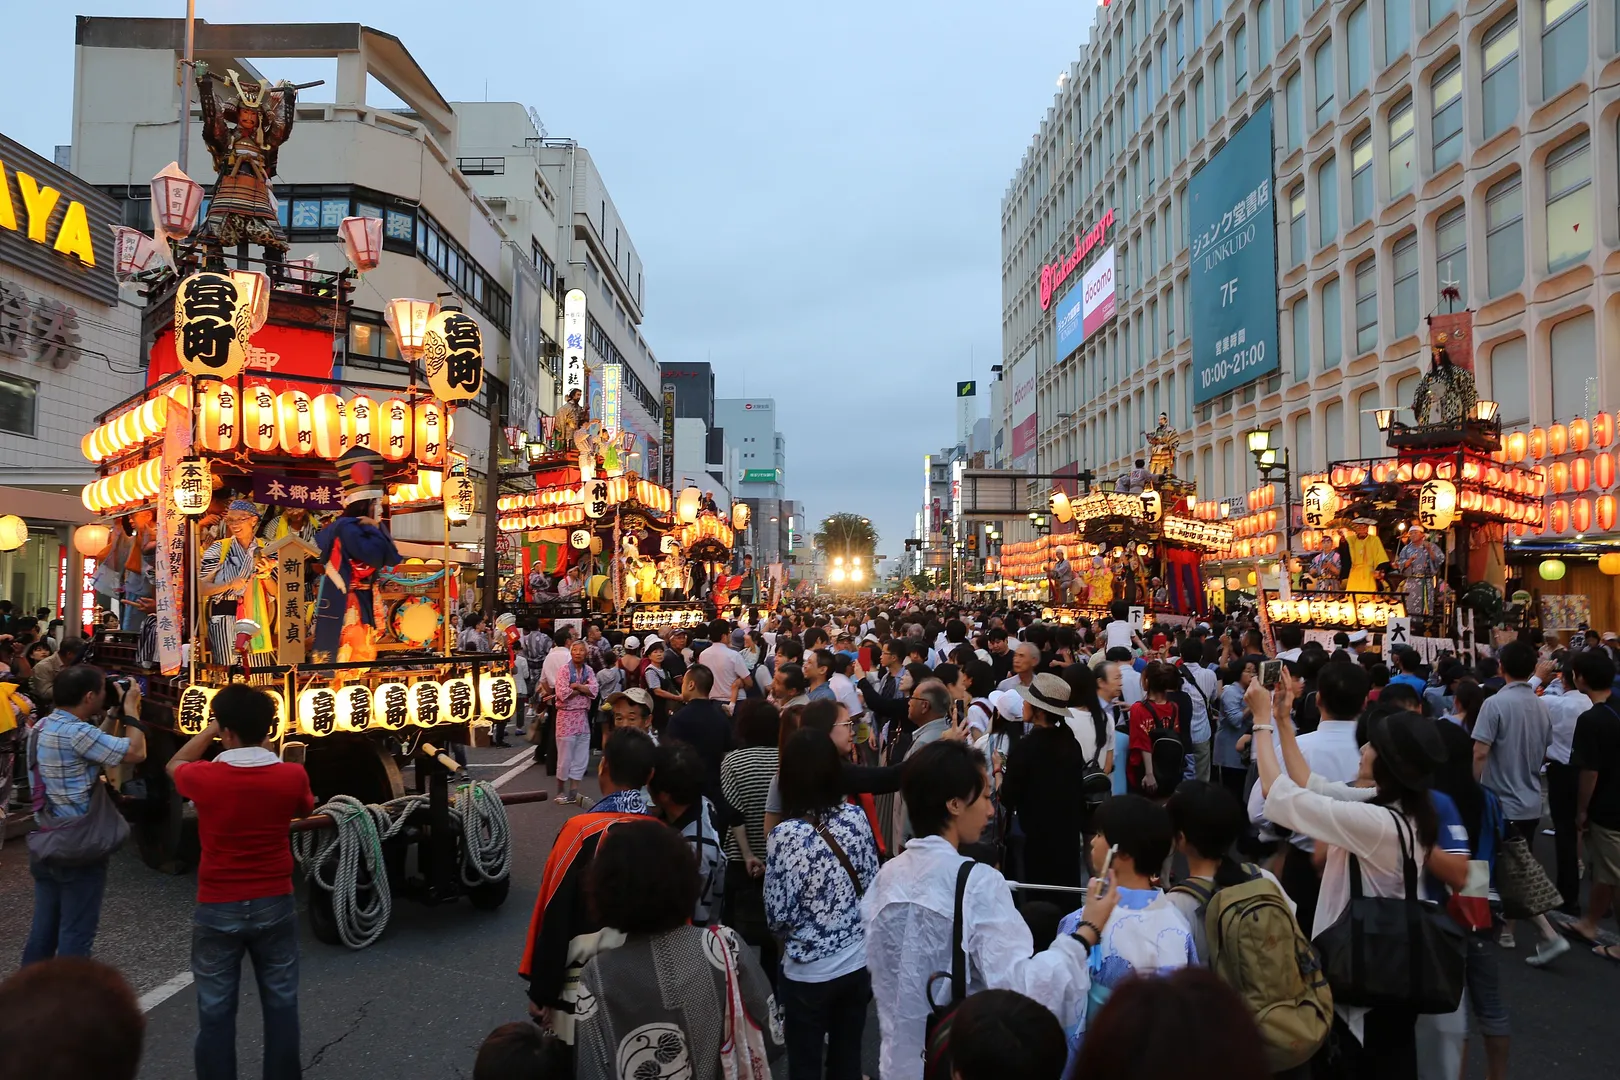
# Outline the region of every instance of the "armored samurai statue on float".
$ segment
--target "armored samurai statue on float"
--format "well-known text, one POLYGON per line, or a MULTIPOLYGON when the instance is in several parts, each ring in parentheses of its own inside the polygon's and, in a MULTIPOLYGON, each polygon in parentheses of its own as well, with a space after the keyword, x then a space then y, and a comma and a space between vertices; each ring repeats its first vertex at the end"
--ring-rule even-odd
POLYGON ((204 61, 195 64, 204 139, 218 175, 200 234, 212 260, 223 260, 223 248, 252 243, 262 246, 266 263, 281 263, 288 249, 288 241, 280 225, 270 183, 277 170, 278 149, 290 135, 295 116, 297 87, 282 81, 271 88, 228 69, 225 77, 213 74, 204 61), (235 93, 234 100, 221 101, 215 90, 215 81, 227 84, 235 93))

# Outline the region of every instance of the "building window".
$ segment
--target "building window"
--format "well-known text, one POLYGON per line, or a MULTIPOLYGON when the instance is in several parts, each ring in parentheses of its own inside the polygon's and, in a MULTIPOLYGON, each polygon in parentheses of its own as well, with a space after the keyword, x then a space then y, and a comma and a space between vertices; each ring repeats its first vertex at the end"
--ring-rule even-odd
POLYGON ((1437 25, 1456 9, 1458 0, 1428 0, 1429 27, 1437 25))
POLYGON ((1523 199, 1522 186, 1519 173, 1491 185, 1486 194, 1486 250, 1488 297, 1494 299, 1518 289, 1522 282, 1524 270, 1523 199))
POLYGON ((1178 158, 1186 155, 1188 147, 1187 134, 1186 104, 1185 99, 1178 99, 1175 108, 1176 134, 1176 153, 1178 158))
POLYGON ((1186 39, 1184 21, 1182 16, 1178 14, 1173 22, 1173 30, 1176 64, 1177 72, 1184 70, 1186 55, 1186 39))
POLYGON ((1342 329, 1341 287, 1339 278, 1333 278, 1324 284, 1322 290, 1322 327, 1321 342, 1322 368, 1328 370, 1338 366, 1342 358, 1343 333, 1342 329))
POLYGON ((1286 78, 1284 89, 1285 104, 1286 148, 1290 151, 1298 148, 1303 144, 1304 128, 1303 100, 1303 82, 1301 73, 1297 69, 1286 78))
POLYGON ((1205 0, 1192 0, 1189 5, 1191 12, 1193 49, 1196 51, 1202 44, 1204 36, 1202 17, 1202 11, 1205 0))
POLYGON ((1225 114, 1227 102, 1227 84, 1225 72, 1225 59, 1224 54, 1218 53, 1214 56, 1212 67, 1212 75, 1214 86, 1214 113, 1217 118, 1225 114))
POLYGON ((1591 250, 1594 221, 1591 180, 1589 135, 1583 134, 1562 145, 1547 158, 1546 169, 1547 211, 1546 217, 1548 270, 1554 272, 1585 259, 1591 250))
POLYGON ((1335 400, 1328 403, 1323 411, 1325 443, 1328 461, 1343 460, 1346 456, 1344 442, 1344 406, 1342 400, 1335 400))
POLYGON ((1301 471, 1316 469, 1311 414, 1305 411, 1296 417, 1294 423, 1294 435, 1292 443, 1293 452, 1299 456, 1299 461, 1295 468, 1301 471))
POLYGON ((1484 137, 1488 139, 1507 129, 1517 118, 1521 97, 1519 86, 1519 27, 1516 14, 1508 14, 1485 33, 1482 44, 1482 55, 1484 74, 1482 82, 1482 128, 1484 137))
POLYGON ((1369 126, 1353 139, 1351 147, 1352 173, 1351 177, 1352 221, 1357 225, 1371 221, 1374 208, 1374 201, 1372 133, 1369 126))
POLYGON ((1346 22, 1347 82, 1348 97, 1353 98, 1369 86, 1371 70, 1370 55, 1369 20, 1367 2, 1362 2, 1350 13, 1346 22))
POLYGON ((1272 22, 1272 7, 1271 0, 1260 0, 1255 12, 1256 28, 1256 43, 1258 50, 1258 61, 1261 68, 1268 66, 1274 58, 1274 42, 1272 22))
POLYGON ((1466 205, 1461 203, 1439 215, 1435 222, 1436 266, 1436 281, 1441 284, 1437 287, 1436 304, 1441 304, 1438 289, 1444 287, 1446 282, 1454 282, 1461 297, 1461 306, 1466 307, 1469 293, 1467 280, 1468 262, 1466 250, 1466 205))
POLYGON ((1166 39, 1161 38, 1158 45, 1158 54, 1159 60, 1157 69, 1159 73, 1159 79, 1158 96, 1161 96, 1168 91, 1172 76, 1168 61, 1168 44, 1166 39))
POLYGON ((1246 27, 1240 22, 1232 38, 1233 76, 1235 92, 1241 93, 1246 89, 1248 78, 1248 44, 1246 27))
POLYGON ((1309 378, 1311 366, 1308 299, 1304 295, 1293 302, 1290 308, 1291 333, 1293 354, 1293 374, 1296 379, 1302 381, 1309 378))
POLYGON ((1356 319, 1356 346, 1358 354, 1370 352, 1376 348, 1378 340, 1378 307, 1376 258, 1369 256, 1356 266, 1354 278, 1356 293, 1355 309, 1356 319))
POLYGON ((1542 0, 1542 54, 1543 100, 1550 100, 1585 76, 1588 52, 1588 5, 1586 0, 1542 0))
POLYGON ((1332 41, 1329 37, 1316 51, 1313 57, 1314 107, 1314 126, 1318 128, 1332 119, 1334 108, 1334 77, 1332 47, 1332 41))
POLYGON ((1207 131, 1206 120, 1204 86, 1204 80, 1201 75, 1195 78, 1193 86, 1194 106, 1194 117, 1195 129, 1198 139, 1202 139, 1207 131))
POLYGON ((1390 194, 1393 199, 1412 191, 1414 179, 1413 159, 1415 151, 1413 99, 1409 92, 1402 100, 1391 109, 1388 119, 1388 164, 1390 194))
POLYGON ((1290 194, 1290 217, 1289 221, 1291 266, 1304 263, 1307 252, 1307 222, 1305 184, 1301 181, 1295 185, 1290 194))
POLYGON ((38 384, 32 381, 0 374, 0 431, 32 438, 36 436, 38 384))
POLYGON ((1419 282, 1418 268, 1419 264, 1417 233, 1413 230, 1395 242, 1392 249, 1394 293, 1394 338, 1399 339, 1415 333, 1418 326, 1420 311, 1419 282))
POLYGON ((1526 339, 1521 336, 1497 344, 1491 351, 1489 358, 1491 381, 1490 395, 1499 402, 1500 418, 1504 429, 1526 424, 1530 421, 1530 399, 1526 339))
POLYGON ((1410 0, 1383 0, 1384 32, 1383 66, 1387 67, 1410 48, 1411 40, 1411 13, 1410 0))
POLYGON ((1438 172, 1459 160, 1461 154, 1463 118, 1461 97, 1462 85, 1460 58, 1453 58, 1436 72, 1431 81, 1433 110, 1432 135, 1434 150, 1434 172, 1438 172))
POLYGON ((1299 31, 1301 10, 1300 9, 1300 0, 1284 0, 1283 7, 1283 38, 1285 43, 1295 37, 1299 31))
POLYGON ((1339 231, 1336 158, 1330 153, 1317 171, 1318 196, 1318 248, 1324 247, 1336 239, 1339 231))
POLYGON ((1376 386, 1361 393, 1355 400, 1355 404, 1358 420, 1359 454, 1364 457, 1376 456, 1381 452, 1383 441, 1383 434, 1378 428, 1376 422, 1376 412, 1380 406, 1380 393, 1376 386))
POLYGON ((1586 416, 1597 409, 1595 316, 1589 311, 1558 323, 1552 328, 1550 336, 1550 364, 1552 375, 1552 421, 1564 421, 1579 416, 1586 416))

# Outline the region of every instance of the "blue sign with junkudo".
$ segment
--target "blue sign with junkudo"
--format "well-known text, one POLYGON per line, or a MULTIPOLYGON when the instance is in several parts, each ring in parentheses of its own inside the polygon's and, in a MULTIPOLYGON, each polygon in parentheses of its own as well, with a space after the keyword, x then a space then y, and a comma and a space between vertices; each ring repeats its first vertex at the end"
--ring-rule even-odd
POLYGON ((1189 181, 1190 271, 1194 404, 1202 404, 1279 369, 1273 130, 1273 109, 1271 100, 1265 101, 1189 181))
POLYGON ((1054 322, 1056 330, 1056 347, 1055 362, 1062 362, 1083 344, 1086 336, 1084 326, 1084 281, 1080 278, 1054 305, 1054 322))

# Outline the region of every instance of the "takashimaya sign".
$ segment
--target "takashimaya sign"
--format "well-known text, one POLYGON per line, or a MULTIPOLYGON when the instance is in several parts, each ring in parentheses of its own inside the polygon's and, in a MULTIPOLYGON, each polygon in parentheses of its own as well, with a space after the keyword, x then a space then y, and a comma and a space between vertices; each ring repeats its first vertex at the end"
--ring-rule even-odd
POLYGON ((1041 270, 1039 283, 1040 301, 1043 312, 1050 307, 1053 297, 1073 273, 1079 268, 1086 257, 1100 243, 1115 220, 1115 211, 1111 207, 1093 227, 1084 234, 1075 234, 1073 251, 1055 263, 1044 265, 1041 270))
POLYGON ((112 276, 113 234, 110 227, 121 217, 111 198, 71 173, 0 134, 0 264, 48 280, 109 305, 117 303, 117 285, 112 276))

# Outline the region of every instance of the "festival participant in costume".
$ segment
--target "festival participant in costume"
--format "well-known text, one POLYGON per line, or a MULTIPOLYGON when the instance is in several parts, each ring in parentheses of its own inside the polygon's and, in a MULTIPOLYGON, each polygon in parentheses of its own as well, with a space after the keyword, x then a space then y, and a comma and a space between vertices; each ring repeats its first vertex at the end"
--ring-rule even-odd
POLYGON ((338 462, 344 509, 339 517, 320 531, 316 539, 324 574, 321 579, 313 630, 314 656, 333 658, 340 662, 376 659, 376 628, 382 622, 382 604, 372 585, 375 572, 401 562, 401 556, 388 533, 379 524, 378 515, 385 490, 377 475, 383 459, 367 447, 353 447, 338 462))
POLYGON ((1408 615, 1427 615, 1433 613, 1438 582, 1444 571, 1445 557, 1439 546, 1427 539, 1426 531, 1422 525, 1414 523, 1408 530, 1392 564, 1394 571, 1402 576, 1408 615))
POLYGON ((236 656, 236 620, 249 618, 260 627, 249 643, 250 654, 268 656, 273 653, 273 621, 275 602, 272 578, 273 562, 264 556, 263 543, 256 535, 261 513, 254 503, 241 499, 231 502, 223 520, 227 535, 204 550, 200 565, 199 590, 208 618, 208 636, 211 661, 220 664, 231 664, 236 656))
POLYGON ((1352 524, 1352 535, 1346 538, 1345 543, 1349 551, 1350 571, 1345 588, 1351 592, 1375 592, 1383 575, 1376 569, 1387 562, 1389 557, 1376 530, 1376 522, 1368 518, 1355 518, 1352 524))
POLYGON ((1107 606, 1114 598, 1114 575, 1105 558, 1101 555, 1093 556, 1091 569, 1086 576, 1089 587, 1088 602, 1091 606, 1107 606))
POLYGON ((1342 559, 1338 552, 1336 539, 1330 535, 1324 535, 1321 542, 1321 550, 1310 561, 1310 573, 1313 583, 1313 591, 1323 592, 1338 591, 1343 588, 1342 575, 1342 559))

